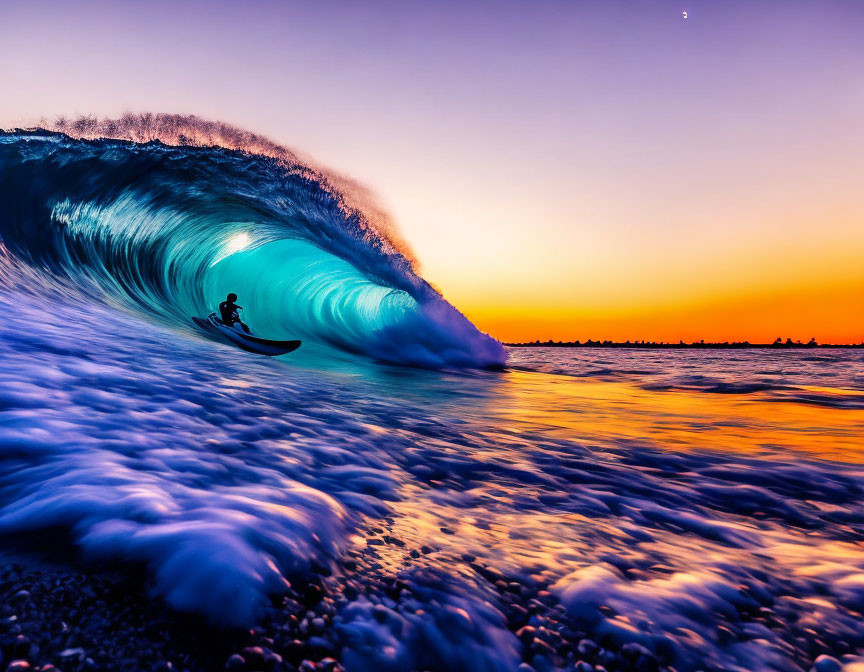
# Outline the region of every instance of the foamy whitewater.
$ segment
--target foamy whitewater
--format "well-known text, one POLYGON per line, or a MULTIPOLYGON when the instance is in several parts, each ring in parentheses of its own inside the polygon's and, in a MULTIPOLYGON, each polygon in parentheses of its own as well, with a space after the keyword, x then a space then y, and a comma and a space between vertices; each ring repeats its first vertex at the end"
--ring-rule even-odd
POLYGON ((0 460, 0 531, 7 544, 56 545, 57 561, 145 573, 148 593, 178 611, 199 614, 214 628, 255 626, 287 588, 318 580, 352 582, 323 636, 348 672, 382 670, 729 670, 809 670, 821 655, 819 671, 854 667, 864 641, 864 468, 864 357, 860 350, 675 352, 515 349, 506 370, 504 348, 476 328, 417 275, 396 241, 324 174, 298 162, 232 149, 68 137, 46 131, 0 134, 0 460), (189 320, 209 313, 228 291, 237 291, 252 329, 266 337, 305 339, 298 353, 268 360, 207 339, 189 320), (367 563, 350 577, 350 557, 367 563))

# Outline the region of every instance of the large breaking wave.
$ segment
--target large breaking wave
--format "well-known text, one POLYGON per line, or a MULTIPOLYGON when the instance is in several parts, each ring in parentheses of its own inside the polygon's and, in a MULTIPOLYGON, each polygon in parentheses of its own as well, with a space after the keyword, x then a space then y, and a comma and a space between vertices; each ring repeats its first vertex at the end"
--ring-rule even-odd
POLYGON ((38 272, 40 283, 67 283, 95 298, 124 302, 161 319, 188 325, 190 316, 207 314, 228 291, 238 292, 252 328, 271 338, 299 338, 395 363, 429 367, 491 367, 503 365, 505 354, 499 343, 480 332, 417 273, 391 225, 358 185, 305 164, 292 152, 253 134, 191 117, 145 115, 100 122, 90 119, 57 123, 58 131, 0 132, 0 239, 8 258, 38 272))

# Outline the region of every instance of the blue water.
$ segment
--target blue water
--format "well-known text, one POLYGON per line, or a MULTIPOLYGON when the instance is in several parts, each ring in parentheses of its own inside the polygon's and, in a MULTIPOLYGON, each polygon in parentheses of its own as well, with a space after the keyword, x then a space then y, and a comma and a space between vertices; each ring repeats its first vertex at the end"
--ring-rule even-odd
MULTIPOLYGON (((149 590, 177 610, 201 613, 216 626, 252 626, 287 582, 336 572, 349 551, 365 547, 369 530, 383 525, 405 545, 380 546, 375 572, 396 576, 414 588, 410 600, 361 594, 336 618, 347 670, 514 670, 528 653, 513 627, 512 591, 527 586, 557 604, 554 617, 612 650, 638 642, 674 670, 807 670, 818 654, 854 656, 864 644, 864 468, 864 359, 860 351, 646 352, 524 349, 509 352, 510 368, 498 370, 506 354, 417 276, 395 242, 346 205, 321 173, 282 161, 223 149, 77 140, 49 134, 0 135, 0 251, 0 530, 6 539, 37 531, 69 538, 78 561, 146 571, 149 590), (302 350, 274 360, 251 355, 197 333, 188 318, 208 313, 227 290, 237 291, 253 330, 275 338, 304 338, 302 350)), ((529 659, 536 670, 572 669, 575 659, 541 653, 529 659)), ((532 612, 532 625, 552 628, 548 613, 532 612)))

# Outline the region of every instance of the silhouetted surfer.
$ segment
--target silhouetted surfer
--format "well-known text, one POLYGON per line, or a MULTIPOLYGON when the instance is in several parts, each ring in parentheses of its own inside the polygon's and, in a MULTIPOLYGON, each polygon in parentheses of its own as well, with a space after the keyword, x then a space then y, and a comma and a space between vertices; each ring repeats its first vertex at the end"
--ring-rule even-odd
POLYGON ((249 327, 240 320, 238 311, 243 309, 235 303, 238 297, 235 293, 229 293, 224 301, 219 304, 219 309, 222 323, 232 328, 235 323, 239 324, 246 333, 249 333, 249 327))

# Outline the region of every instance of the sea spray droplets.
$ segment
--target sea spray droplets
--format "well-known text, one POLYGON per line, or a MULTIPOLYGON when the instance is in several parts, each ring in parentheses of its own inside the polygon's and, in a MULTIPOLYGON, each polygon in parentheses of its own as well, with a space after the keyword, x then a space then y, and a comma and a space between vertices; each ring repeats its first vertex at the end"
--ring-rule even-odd
POLYGON ((127 140, 138 143, 162 142, 168 145, 198 147, 218 147, 275 159, 288 171, 297 173, 318 183, 332 196, 338 200, 346 216, 357 219, 362 230, 370 232, 370 243, 373 237, 383 241, 390 252, 396 252, 408 259, 412 259, 412 253, 388 214, 382 210, 369 190, 350 178, 309 163, 308 159, 302 160, 294 151, 260 135, 223 122, 207 120, 191 115, 144 113, 140 114, 127 113, 115 119, 84 115, 73 119, 62 117, 39 122, 41 127, 53 129, 77 138, 95 140, 105 138, 127 140))

